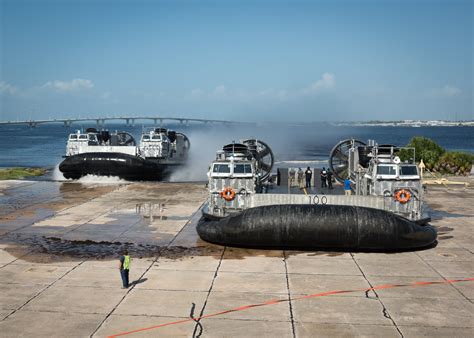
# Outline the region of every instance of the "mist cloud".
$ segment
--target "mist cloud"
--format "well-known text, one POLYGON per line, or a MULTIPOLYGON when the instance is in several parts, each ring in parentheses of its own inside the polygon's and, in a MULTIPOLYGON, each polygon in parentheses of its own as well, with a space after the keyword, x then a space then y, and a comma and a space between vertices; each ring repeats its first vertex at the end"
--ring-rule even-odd
POLYGON ((336 83, 335 79, 335 75, 331 73, 324 73, 321 78, 317 81, 313 83, 308 87, 303 89, 303 93, 306 94, 310 94, 316 92, 318 92, 325 89, 331 89, 335 87, 336 83))
POLYGON ((264 99, 273 100, 290 100, 319 94, 325 91, 331 90, 336 87, 336 78, 334 74, 326 72, 321 75, 321 78, 313 82, 306 86, 298 88, 266 88, 254 91, 244 89, 230 88, 222 83, 211 90, 207 91, 200 88, 195 88, 191 90, 189 94, 185 95, 188 98, 196 100, 203 100, 212 101, 212 99, 224 99, 236 101, 256 101, 264 99))
POLYGON ((0 81, 0 94, 8 94, 12 95, 16 93, 17 92, 17 88, 14 86, 4 81, 0 81))
POLYGON ((90 89, 94 87, 94 83, 90 80, 86 79, 76 78, 74 80, 68 81, 55 80, 46 82, 42 87, 45 88, 52 88, 58 91, 65 92, 76 91, 86 89, 90 89))
POLYGON ((450 98, 454 97, 459 96, 462 92, 460 88, 450 85, 445 85, 444 87, 440 88, 436 88, 429 91, 429 95, 433 97, 442 98, 450 98))

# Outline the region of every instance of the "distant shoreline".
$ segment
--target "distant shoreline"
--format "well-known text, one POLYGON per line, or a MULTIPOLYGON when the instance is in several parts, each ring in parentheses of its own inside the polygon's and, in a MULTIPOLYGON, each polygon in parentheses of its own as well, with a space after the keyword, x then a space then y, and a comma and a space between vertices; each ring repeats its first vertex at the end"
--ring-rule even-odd
POLYGON ((337 126, 355 126, 360 127, 367 126, 390 127, 449 127, 474 127, 474 121, 454 121, 432 120, 428 121, 416 120, 405 120, 401 121, 365 121, 343 122, 334 122, 330 125, 337 126))

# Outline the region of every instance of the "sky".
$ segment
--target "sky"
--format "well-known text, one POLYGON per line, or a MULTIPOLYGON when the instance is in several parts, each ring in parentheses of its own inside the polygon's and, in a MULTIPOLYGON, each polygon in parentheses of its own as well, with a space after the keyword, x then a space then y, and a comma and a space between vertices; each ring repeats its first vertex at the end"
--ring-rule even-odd
POLYGON ((259 122, 271 121, 296 122, 421 119, 473 119, 473 0, 454 0, 292 1, 186 1, 26 0, 0 0, 0 120, 78 117, 135 116, 171 116, 259 122))

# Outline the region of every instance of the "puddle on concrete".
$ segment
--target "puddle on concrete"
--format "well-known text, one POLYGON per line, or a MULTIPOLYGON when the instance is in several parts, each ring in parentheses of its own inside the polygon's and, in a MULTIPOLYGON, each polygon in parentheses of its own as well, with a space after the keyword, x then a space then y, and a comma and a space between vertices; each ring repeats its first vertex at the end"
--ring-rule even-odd
POLYGON ((9 195, 2 196, 0 199, 0 220, 15 220, 19 218, 31 218, 32 223, 39 221, 52 216, 55 212, 105 194, 115 190, 118 186, 85 185, 78 183, 37 182, 25 186, 13 187, 9 190, 9 195), (44 215, 43 210, 48 214, 44 215))
POLYGON ((154 220, 166 220, 169 218, 168 217, 164 215, 166 208, 166 204, 164 203, 159 203, 147 202, 145 203, 137 203, 136 206, 136 214, 140 215, 151 224, 154 220))
POLYGON ((23 220, 31 220, 32 223, 37 222, 46 218, 52 217, 55 213, 54 209, 49 208, 45 208, 38 206, 39 207, 25 209, 9 213, 10 214, 0 216, 0 223, 11 223, 8 221, 23 220))
POLYGON ((166 215, 167 208, 165 203, 159 203, 148 202, 144 203, 136 203, 136 213, 141 216, 150 224, 155 220, 160 220, 181 221, 185 221, 189 220, 189 216, 172 216, 166 215))

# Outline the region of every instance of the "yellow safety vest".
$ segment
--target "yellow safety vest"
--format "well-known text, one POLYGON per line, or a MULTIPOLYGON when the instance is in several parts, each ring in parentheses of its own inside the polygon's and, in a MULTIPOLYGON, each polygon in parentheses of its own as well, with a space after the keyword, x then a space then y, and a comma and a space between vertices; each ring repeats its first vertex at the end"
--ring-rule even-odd
POLYGON ((126 255, 125 257, 124 255, 123 269, 125 270, 129 270, 130 266, 130 256, 126 255))

